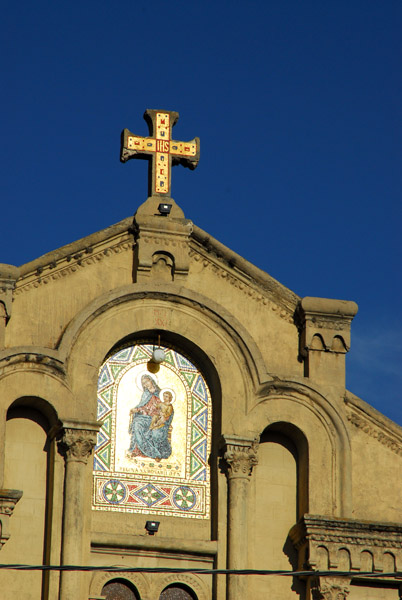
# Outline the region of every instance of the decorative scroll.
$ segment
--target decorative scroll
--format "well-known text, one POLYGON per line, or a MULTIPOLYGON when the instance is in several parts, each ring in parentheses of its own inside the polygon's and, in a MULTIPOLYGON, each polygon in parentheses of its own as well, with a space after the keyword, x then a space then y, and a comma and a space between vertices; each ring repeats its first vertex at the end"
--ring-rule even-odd
POLYGON ((98 385, 98 419, 103 421, 94 454, 94 485, 93 506, 94 510, 105 510, 198 518, 208 518, 210 501, 210 478, 208 461, 211 441, 211 398, 206 382, 197 368, 186 358, 173 349, 164 347, 165 359, 156 375, 146 369, 154 347, 145 343, 122 348, 107 359, 100 370, 98 385))

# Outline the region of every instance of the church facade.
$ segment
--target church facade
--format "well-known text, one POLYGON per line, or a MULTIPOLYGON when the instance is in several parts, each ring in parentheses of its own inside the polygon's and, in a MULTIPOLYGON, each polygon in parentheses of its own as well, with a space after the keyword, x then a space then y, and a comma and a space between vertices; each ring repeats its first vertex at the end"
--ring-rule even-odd
MULTIPOLYGON (((256 599, 397 600, 402 579, 388 575, 402 570, 402 429, 345 389, 345 357, 350 347, 350 327, 357 310, 355 302, 308 297, 301 298, 194 225, 160 185, 170 187, 170 169, 158 179, 163 159, 181 162, 156 140, 150 196, 133 217, 21 266, 0 265, 0 565, 65 566, 60 570, 0 570, 2 597, 19 597, 29 600, 172 599, 225 600, 256 599), (302 575, 240 574, 244 569, 298 572, 302 575)), ((196 139, 176 151, 195 163, 199 152, 196 139)), ((133 148, 137 138, 126 131, 124 144, 133 148)), ((149 111, 151 121, 161 117, 149 111)))

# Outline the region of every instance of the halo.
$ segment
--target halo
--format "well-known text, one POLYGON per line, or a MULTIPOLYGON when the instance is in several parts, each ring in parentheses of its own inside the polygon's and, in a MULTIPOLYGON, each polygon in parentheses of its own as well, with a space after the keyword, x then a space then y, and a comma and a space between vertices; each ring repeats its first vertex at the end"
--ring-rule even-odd
POLYGON ((153 381, 156 386, 158 386, 158 380, 155 374, 151 374, 149 371, 145 370, 139 373, 136 378, 136 384, 138 389, 139 389, 142 393, 143 389, 141 381, 143 376, 146 376, 153 381))
POLYGON ((160 392, 160 397, 159 395, 161 402, 163 399, 163 393, 165 392, 169 392, 172 396, 171 404, 173 404, 174 403, 176 399, 176 395, 174 391, 170 388, 162 388, 160 392))

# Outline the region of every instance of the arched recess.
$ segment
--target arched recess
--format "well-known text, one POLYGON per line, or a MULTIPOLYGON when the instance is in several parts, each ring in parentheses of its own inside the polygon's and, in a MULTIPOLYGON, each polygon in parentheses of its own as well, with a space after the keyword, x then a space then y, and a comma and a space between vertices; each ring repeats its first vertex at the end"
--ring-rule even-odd
MULTIPOLYGON (((282 422, 277 422, 268 426, 260 436, 258 452, 258 463, 253 472, 250 483, 249 514, 249 558, 255 569, 285 570, 298 569, 297 554, 288 536, 289 530, 308 509, 308 445, 303 433, 293 425, 282 422)), ((293 591, 298 594, 297 598, 305 598, 305 588, 301 582, 283 578, 273 581, 268 580, 263 576, 255 576, 250 579, 248 591, 250 596, 258 598, 262 588, 269 595, 275 595, 279 598, 286 597, 293 591)))
POLYGON ((178 597, 178 600, 210 600, 211 594, 209 584, 205 581, 205 577, 210 578, 210 576, 201 577, 193 574, 171 574, 165 576, 160 579, 154 579, 152 587, 153 597, 162 600, 169 600, 169 596, 166 593, 169 589, 175 591, 175 587, 178 590, 182 590, 187 593, 187 597, 184 594, 182 598, 178 597))
MULTIPOLYGON (((4 373, 0 379, 0 456, 2 456, 1 447, 5 438, 5 426, 7 409, 16 402, 21 404, 25 398, 24 402, 28 402, 31 407, 36 409, 48 419, 49 426, 53 427, 59 419, 64 419, 65 415, 70 413, 70 407, 72 403, 71 391, 68 387, 62 375, 53 371, 44 365, 35 365, 21 366, 16 369, 4 367, 4 373)), ((2 483, 4 463, 0 459, 0 483, 2 483)))
POLYGON ((232 399, 226 405, 227 414, 222 413, 222 420, 233 422, 232 406, 236 404, 240 409, 235 416, 239 424, 233 423, 233 429, 240 428, 248 400, 261 382, 266 379, 264 362, 256 345, 246 330, 223 308, 200 295, 181 288, 178 295, 177 286, 166 284, 147 288, 143 285, 135 284, 109 293, 89 304, 73 321, 66 330, 60 345, 60 356, 67 364, 68 381, 74 394, 75 406, 70 407, 73 411, 80 410, 83 419, 92 420, 96 418, 96 400, 95 393, 99 367, 110 349, 128 336, 144 331, 159 332, 173 339, 176 335, 192 352, 197 347, 219 373, 222 384, 222 396, 232 399))
MULTIPOLYGON (((58 422, 56 410, 42 398, 25 396, 16 399, 7 410, 4 449, 4 475, 3 486, 7 489, 20 489, 24 494, 17 505, 10 521, 10 538, 2 552, 2 561, 6 563, 45 564, 50 562, 51 550, 49 533, 52 525, 52 501, 51 492, 53 485, 54 446, 48 439, 49 430, 58 422)), ((14 573, 5 571, 0 574, 3 589, 7 589, 7 577, 13 580, 12 586, 17 595, 29 599, 46 598, 48 593, 49 578, 47 573, 35 572, 20 573, 16 581, 14 573)))
MULTIPOLYGON (((257 436, 265 427, 274 423, 286 423, 302 433, 308 445, 308 511, 313 514, 328 514, 334 516, 350 517, 352 509, 351 484, 351 453, 350 442, 346 427, 338 411, 318 392, 302 384, 294 382, 277 381, 269 394, 255 405, 245 421, 245 425, 257 436)), ((293 438, 292 429, 287 429, 297 446, 297 440, 293 438)))

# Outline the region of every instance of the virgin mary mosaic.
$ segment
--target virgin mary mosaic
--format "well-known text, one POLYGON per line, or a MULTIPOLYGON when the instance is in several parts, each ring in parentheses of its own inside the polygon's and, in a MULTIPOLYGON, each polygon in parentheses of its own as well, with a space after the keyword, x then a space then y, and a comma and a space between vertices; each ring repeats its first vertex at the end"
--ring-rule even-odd
POLYGON ((122 348, 108 358, 100 369, 98 384, 98 418, 103 423, 99 433, 94 455, 94 486, 93 509, 199 518, 209 518, 210 490, 210 478, 208 461, 211 439, 211 398, 206 382, 196 366, 174 349, 164 347, 165 358, 157 373, 152 373, 147 369, 154 347, 148 344, 138 344, 122 348))

